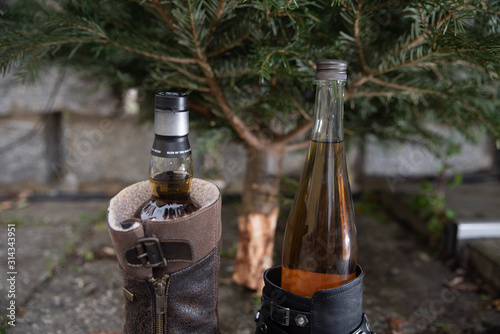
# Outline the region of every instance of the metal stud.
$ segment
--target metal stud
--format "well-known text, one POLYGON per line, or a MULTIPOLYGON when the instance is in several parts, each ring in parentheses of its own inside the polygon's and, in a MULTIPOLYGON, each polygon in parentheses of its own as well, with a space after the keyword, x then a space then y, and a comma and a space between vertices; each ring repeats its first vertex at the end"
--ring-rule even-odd
POLYGON ((307 317, 304 315, 300 315, 300 314, 296 316, 294 320, 295 320, 296 325, 300 327, 305 327, 307 325, 308 321, 307 317))

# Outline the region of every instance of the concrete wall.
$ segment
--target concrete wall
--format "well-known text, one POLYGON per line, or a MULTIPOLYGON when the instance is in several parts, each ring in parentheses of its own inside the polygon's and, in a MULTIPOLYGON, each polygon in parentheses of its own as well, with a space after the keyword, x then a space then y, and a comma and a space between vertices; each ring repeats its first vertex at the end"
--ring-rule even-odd
POLYGON ((46 183, 53 181, 58 182, 68 173, 76 174, 81 182, 93 182, 119 180, 129 182, 142 178, 147 174, 147 163, 149 159, 149 152, 152 140, 152 128, 148 126, 138 126, 134 118, 123 119, 103 117, 77 117, 73 116, 63 120, 59 137, 52 134, 46 123, 40 125, 38 131, 31 130, 41 121, 11 117, 0 121, 0 147, 8 147, 1 154, 1 164, 0 183, 6 184, 27 181, 46 183), (53 136, 57 138, 59 142, 52 140, 53 136))
POLYGON ((26 179, 31 179, 38 182, 44 182, 48 180, 49 171, 48 166, 44 158, 47 147, 43 133, 32 130, 38 123, 36 119, 18 119, 12 118, 7 120, 2 118, 0 122, 0 183, 13 183, 20 182, 26 179))
MULTIPOLYGON (((154 136, 151 124, 137 125, 137 116, 123 108, 122 97, 116 97, 112 91, 98 87, 98 82, 81 74, 53 69, 41 78, 39 84, 32 86, 21 85, 18 79, 12 76, 0 78, 0 178, 0 187, 7 188, 11 185, 26 182, 51 185, 62 190, 75 190, 80 184, 111 182, 127 184, 146 179, 150 149, 154 136), (57 85, 62 79, 62 85, 57 85)), ((406 145, 382 143, 371 137, 367 139, 364 159, 358 159, 359 151, 351 150, 348 159, 348 165, 353 166, 359 161, 364 161, 363 169, 368 176, 386 177, 389 183, 398 183, 408 177, 435 175, 439 167, 439 161, 423 147, 416 145, 406 145)), ((220 148, 221 152, 214 155, 195 155, 196 176, 204 177, 206 171, 215 171, 234 192, 240 190, 245 168, 245 150, 240 146, 232 144, 220 148)), ((451 160, 457 170, 467 173, 492 168, 494 153, 489 139, 485 136, 477 145, 463 143, 462 152, 451 160)), ((285 156, 284 174, 299 175, 305 156, 305 150, 285 156)), ((191 136, 191 145, 196 149, 196 133, 191 136)), ((442 130, 444 135, 454 135, 442 130)))
POLYGON ((53 69, 41 77, 36 85, 22 85, 16 77, 9 75, 0 79, 0 168, 0 184, 7 185, 23 182, 60 184, 67 175, 71 175, 81 182, 94 182, 114 180, 129 182, 142 178, 147 171, 147 164, 152 137, 151 125, 137 126, 137 117, 126 113, 121 106, 119 97, 115 96, 111 90, 99 88, 99 82, 80 73, 67 72, 57 69, 53 69))
POLYGON ((75 115, 96 116, 108 116, 116 112, 117 107, 119 103, 119 99, 112 94, 111 90, 100 87, 98 80, 91 78, 86 74, 57 68, 54 68, 44 73, 36 83, 27 85, 21 85, 20 79, 9 73, 4 77, 0 77, 0 116, 26 115, 27 114, 37 115, 49 113, 53 111, 68 111, 75 115), (49 103, 52 107, 46 110, 49 103))
MULTIPOLYGON (((425 145, 393 143, 382 142, 373 137, 369 137, 366 142, 365 155, 365 175, 385 179, 387 187, 392 191, 409 179, 413 178, 437 176, 443 167, 443 160, 438 159, 425 145)), ((493 171, 495 162, 495 149, 492 140, 484 134, 478 134, 479 141, 475 144, 468 142, 461 136, 446 129, 439 129, 440 133, 448 138, 452 136, 454 141, 460 145, 460 152, 447 158, 447 167, 446 174, 451 175, 458 172, 464 174, 493 171)), ((438 142, 432 150, 438 151, 443 148, 438 142)))

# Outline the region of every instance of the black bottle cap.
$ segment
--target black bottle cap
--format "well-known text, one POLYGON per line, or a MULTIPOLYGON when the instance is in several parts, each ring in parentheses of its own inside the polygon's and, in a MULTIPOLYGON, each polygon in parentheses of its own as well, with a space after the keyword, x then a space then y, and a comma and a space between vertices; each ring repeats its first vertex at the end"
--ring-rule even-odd
POLYGON ((188 94, 181 92, 161 92, 156 94, 155 99, 155 109, 166 110, 179 111, 183 111, 188 110, 188 94))
POLYGON ((317 68, 315 78, 317 80, 347 80, 347 62, 343 60, 327 59, 321 59, 316 62, 317 68))

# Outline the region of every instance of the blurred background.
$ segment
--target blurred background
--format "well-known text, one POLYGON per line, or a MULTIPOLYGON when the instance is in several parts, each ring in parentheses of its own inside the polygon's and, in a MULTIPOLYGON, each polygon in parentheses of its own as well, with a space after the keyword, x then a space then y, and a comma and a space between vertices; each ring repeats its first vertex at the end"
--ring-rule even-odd
MULTIPOLYGON (((16 323, 8 325, 9 283, 0 280, 1 333, 119 333, 123 322, 123 300, 115 253, 107 232, 106 211, 109 199, 129 184, 147 179, 150 151, 154 136, 152 123, 154 92, 172 90, 190 93, 190 140, 194 156, 195 176, 216 182, 223 194, 223 244, 219 304, 221 333, 253 333, 253 315, 258 308, 260 276, 234 282, 240 230, 251 214, 260 213, 262 226, 277 226, 269 236, 274 242, 270 256, 279 265, 285 223, 305 159, 314 95, 314 62, 320 58, 348 59, 349 66, 345 100, 347 162, 356 210, 361 265, 366 269, 364 307, 377 333, 500 333, 500 135, 498 29, 500 6, 494 1, 461 3, 416 1, 405 4, 380 2, 340 1, 291 2, 283 1, 216 2, 212 1, 0 1, 0 205, 0 232, 6 236, 8 225, 16 227, 16 323)), ((0 258, 7 258, 7 247, 1 247, 0 258)))
MULTIPOLYGON (((146 179, 151 147, 154 137, 152 126, 154 96, 139 96, 137 88, 118 92, 109 88, 95 89, 99 84, 97 79, 78 72, 54 67, 41 76, 36 84, 25 85, 11 73, 1 78, 0 83, 0 150, 2 158, 2 172, 0 176, 3 191, 19 191, 29 189, 47 194, 87 192, 112 193, 125 185, 146 179), (142 106, 149 103, 149 110, 142 106)), ((376 136, 368 136, 363 143, 363 151, 358 150, 360 145, 351 145, 348 155, 350 168, 361 170, 362 174, 351 173, 351 183, 354 191, 360 191, 360 178, 380 179, 380 185, 392 191, 407 180, 412 180, 437 177, 443 162, 426 147, 427 143, 401 143, 397 141, 380 141, 376 136)), ((428 123, 428 127, 457 144, 456 152, 451 153, 447 163, 454 168, 447 173, 459 173, 468 178, 495 177, 499 172, 499 154, 493 138, 483 131, 477 130, 477 140, 472 143, 450 129, 428 123)), ((218 152, 205 152, 197 146, 197 135, 201 132, 191 128, 190 140, 194 150, 195 168, 197 177, 217 180, 225 193, 241 193, 246 163, 245 148, 237 143, 227 143, 218 148, 218 152)), ((304 150, 285 156, 284 176, 296 177, 301 171, 305 154, 304 150)), ((204 121, 196 111, 191 111, 191 119, 204 121)))

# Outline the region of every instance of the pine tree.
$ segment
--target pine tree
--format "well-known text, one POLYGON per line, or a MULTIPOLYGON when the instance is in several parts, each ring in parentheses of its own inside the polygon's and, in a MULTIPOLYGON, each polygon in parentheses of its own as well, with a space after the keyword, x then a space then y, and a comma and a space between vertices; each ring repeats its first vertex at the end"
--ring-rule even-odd
POLYGON ((279 207, 277 198, 284 154, 306 146, 300 139, 311 128, 312 82, 316 60, 322 58, 346 59, 350 65, 346 96, 346 133, 354 138, 372 134, 380 138, 433 142, 447 140, 423 126, 427 122, 445 125, 474 140, 474 129, 483 128, 493 137, 500 138, 499 92, 500 2, 484 0, 372 1, 354 0, 335 1, 265 0, 261 1, 213 0, 56 0, 49 2, 25 0, 3 5, 0 20, 0 68, 3 74, 12 70, 28 82, 35 79, 41 69, 52 63, 92 72, 104 84, 124 89, 134 87, 145 91, 182 90, 190 92, 191 109, 208 119, 202 135, 223 140, 231 139, 243 143, 247 152, 247 166, 239 222, 240 238, 233 279, 253 289, 261 289, 263 271, 271 265, 274 234, 279 207))

